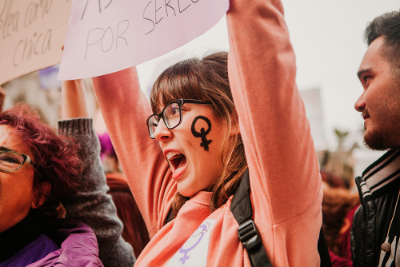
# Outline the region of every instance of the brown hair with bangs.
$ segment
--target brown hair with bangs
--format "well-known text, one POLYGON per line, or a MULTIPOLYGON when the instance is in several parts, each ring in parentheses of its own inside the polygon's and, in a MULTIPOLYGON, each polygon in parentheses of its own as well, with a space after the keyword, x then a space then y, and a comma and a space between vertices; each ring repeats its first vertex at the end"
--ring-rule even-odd
MULTIPOLYGON (((221 161, 223 168, 222 174, 214 183, 211 188, 212 193, 210 208, 212 212, 225 204, 229 197, 234 194, 247 167, 243 143, 240 133, 235 135, 231 135, 232 126, 238 127, 237 116, 229 84, 227 64, 228 58, 228 52, 219 52, 204 57, 203 59, 194 58, 182 61, 166 69, 158 78, 153 87, 150 97, 151 106, 154 113, 160 112, 160 107, 178 99, 185 99, 208 100, 213 103, 214 114, 218 121, 222 123, 227 123, 228 129, 227 133, 221 146, 221 161)), ((172 207, 173 216, 176 216, 182 206, 189 198, 183 196, 178 192, 175 197, 172 207)))

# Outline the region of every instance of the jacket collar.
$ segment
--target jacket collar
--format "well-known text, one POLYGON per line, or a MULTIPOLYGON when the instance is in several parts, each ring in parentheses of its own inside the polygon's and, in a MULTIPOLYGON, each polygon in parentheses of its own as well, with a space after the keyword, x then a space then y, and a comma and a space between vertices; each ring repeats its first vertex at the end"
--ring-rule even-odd
POLYGON ((361 194, 364 199, 374 198, 379 195, 385 192, 397 179, 400 175, 400 150, 391 150, 386 153, 380 158, 372 164, 364 171, 360 180, 359 179, 360 184, 359 185, 361 189, 361 194))
POLYGON ((94 266, 104 267, 98 256, 99 253, 97 241, 95 234, 89 227, 81 222, 63 219, 58 219, 54 222, 53 226, 56 230, 51 237, 56 243, 61 240, 61 248, 47 255, 47 256, 40 260, 27 266, 28 267, 51 266, 94 266))
POLYGON ((11 257, 16 254, 22 249, 29 244, 38 239, 46 227, 49 223, 50 219, 45 218, 41 218, 35 215, 32 210, 25 218, 13 226, 3 232, 0 233, 0 240, 7 240, 7 242, 0 242, 0 262, 4 262, 11 257))

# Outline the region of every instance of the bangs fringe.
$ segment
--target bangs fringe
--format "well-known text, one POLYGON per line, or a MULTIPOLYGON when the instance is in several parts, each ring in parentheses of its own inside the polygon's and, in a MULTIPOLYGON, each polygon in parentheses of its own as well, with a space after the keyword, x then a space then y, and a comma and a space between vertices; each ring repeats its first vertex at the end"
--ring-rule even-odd
POLYGON ((159 77, 154 84, 150 96, 150 102, 153 113, 157 113, 161 112, 161 107, 166 105, 171 102, 180 99, 185 99, 208 100, 206 93, 202 86, 201 77, 196 66, 200 67, 201 60, 197 58, 192 58, 178 63, 166 69, 159 77))

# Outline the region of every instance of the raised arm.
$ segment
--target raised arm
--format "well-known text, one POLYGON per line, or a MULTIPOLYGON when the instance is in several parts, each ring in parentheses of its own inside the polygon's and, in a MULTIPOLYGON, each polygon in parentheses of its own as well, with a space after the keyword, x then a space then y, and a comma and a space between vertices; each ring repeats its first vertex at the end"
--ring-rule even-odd
POLYGON ((74 80, 62 81, 62 117, 65 121, 67 119, 80 118, 88 118, 88 112, 87 108, 85 88, 82 80, 78 80, 74 80))
POLYGON ((318 259, 317 247, 318 235, 321 225, 321 208, 322 194, 318 163, 302 99, 295 83, 296 73, 295 55, 290 42, 288 30, 284 20, 282 3, 278 0, 255 0, 250 2, 245 0, 231 0, 227 16, 230 45, 228 64, 229 75, 233 96, 239 117, 239 121, 250 172, 250 182, 256 222, 262 220, 273 227, 274 237, 274 246, 269 249, 279 252, 280 249, 288 251, 291 256, 287 259, 281 256, 277 258, 276 266, 314 266, 318 259))
POLYGON ((68 81, 63 83, 62 101, 63 119, 70 119, 59 122, 59 134, 61 135, 73 137, 80 147, 78 153, 79 157, 82 161, 83 168, 76 192, 69 198, 62 202, 66 210, 66 217, 71 219, 78 220, 90 226, 96 235, 99 246, 99 256, 105 266, 121 266, 132 267, 135 261, 132 248, 129 243, 125 242, 121 236, 123 226, 117 215, 115 206, 110 195, 107 194, 108 188, 102 165, 100 159, 100 147, 97 135, 94 130, 92 119, 84 118, 72 119, 76 117, 83 117, 87 116, 87 111, 85 99, 85 93, 81 81, 68 81))
POLYGON ((93 78, 93 84, 98 101, 111 138, 129 185, 144 219, 149 232, 150 238, 162 227, 168 213, 174 195, 176 191, 175 183, 171 182, 171 173, 167 163, 156 141, 150 138, 148 132, 146 125, 146 120, 152 114, 148 101, 140 89, 137 73, 135 68, 131 68, 119 72, 98 77, 93 78))

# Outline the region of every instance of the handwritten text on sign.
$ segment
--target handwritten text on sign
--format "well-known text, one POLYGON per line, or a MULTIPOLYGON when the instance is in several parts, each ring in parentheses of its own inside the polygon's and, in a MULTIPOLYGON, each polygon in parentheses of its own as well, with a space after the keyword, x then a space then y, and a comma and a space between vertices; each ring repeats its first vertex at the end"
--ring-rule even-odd
POLYGON ((62 53, 61 49, 66 35, 69 12, 72 0, 0 0, 0 42, 1 46, 0 55, 0 84, 4 83, 27 73, 59 63, 61 60, 62 53))
POLYGON ((229 7, 229 0, 98 0, 75 0, 72 4, 70 19, 63 57, 58 78, 64 80, 98 76, 118 71, 144 62, 160 56, 181 46, 199 36, 215 25, 218 21, 227 11, 229 7))

